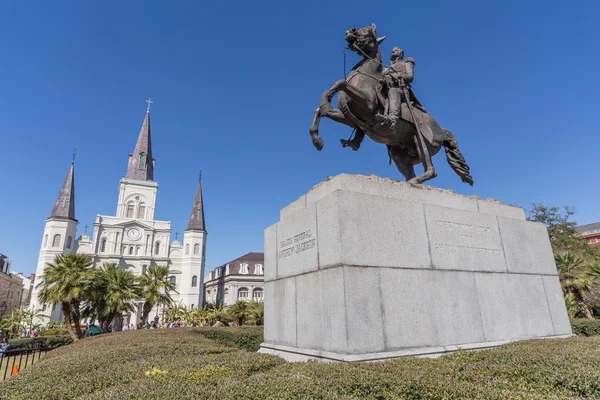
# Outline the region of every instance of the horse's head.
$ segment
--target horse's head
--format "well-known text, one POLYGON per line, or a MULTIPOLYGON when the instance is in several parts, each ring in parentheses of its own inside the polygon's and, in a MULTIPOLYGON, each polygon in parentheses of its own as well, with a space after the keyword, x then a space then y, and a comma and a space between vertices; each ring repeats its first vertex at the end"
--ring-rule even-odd
POLYGON ((378 54, 378 46, 385 38, 385 36, 377 39, 375 23, 368 27, 364 27, 359 29, 353 28, 347 31, 346 30, 345 39, 348 43, 348 48, 353 51, 364 57, 375 58, 378 54))

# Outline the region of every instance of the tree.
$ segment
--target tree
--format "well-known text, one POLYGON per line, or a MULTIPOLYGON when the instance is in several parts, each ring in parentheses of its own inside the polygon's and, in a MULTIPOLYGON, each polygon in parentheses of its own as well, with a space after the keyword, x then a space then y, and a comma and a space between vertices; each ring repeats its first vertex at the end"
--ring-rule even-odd
POLYGON ((169 293, 171 291, 175 291, 176 285, 170 281, 169 272, 169 268, 166 266, 151 266, 139 277, 139 284, 141 292, 141 297, 143 298, 144 302, 142 309, 141 323, 146 324, 148 316, 153 307, 157 305, 165 306, 172 303, 172 299, 169 293))
POLYGON ((231 316, 232 321, 234 326, 242 326, 247 318, 249 309, 249 303, 242 300, 238 300, 230 307, 228 311, 231 316))
POLYGON ((585 294, 590 292, 593 288, 600 275, 600 268, 588 266, 581 257, 572 252, 562 252, 560 253, 555 253, 555 262, 557 266, 558 273, 566 304, 569 312, 574 316, 574 304, 577 304, 578 311, 586 318, 592 319, 592 314, 584 299, 585 294))
POLYGON ((48 263, 45 268, 39 283, 36 287, 41 289, 39 295, 39 300, 43 303, 48 303, 54 305, 61 304, 66 328, 70 336, 75 341, 83 337, 80 324, 81 315, 80 310, 81 303, 87 298, 91 283, 95 274, 92 266, 93 260, 89 255, 81 254, 70 254, 66 255, 58 254, 54 263, 48 263))
POLYGON ((96 303, 99 308, 97 311, 98 319, 103 321, 103 329, 107 330, 108 324, 116 318, 120 317, 125 313, 135 311, 134 301, 140 299, 140 290, 135 275, 130 271, 123 270, 115 263, 104 263, 95 275, 93 287, 94 287, 94 297, 100 300, 96 303), (100 290, 100 292, 95 291, 100 290))
POLYGON ((585 240, 580 237, 576 229, 576 222, 570 219, 575 215, 576 211, 573 207, 566 206, 563 211, 558 207, 548 207, 542 204, 534 203, 528 213, 527 220, 543 223, 547 226, 549 236, 553 252, 564 252, 564 251, 589 253, 590 249, 585 240))
POLYGON ((31 330, 35 330, 42 327, 44 325, 39 322, 49 318, 50 317, 42 313, 44 311, 41 309, 35 309, 33 306, 29 309, 23 309, 23 320, 26 326, 31 330))
POLYGON ((247 317, 247 322, 250 324, 259 326, 263 325, 264 321, 264 302, 251 302, 247 317))

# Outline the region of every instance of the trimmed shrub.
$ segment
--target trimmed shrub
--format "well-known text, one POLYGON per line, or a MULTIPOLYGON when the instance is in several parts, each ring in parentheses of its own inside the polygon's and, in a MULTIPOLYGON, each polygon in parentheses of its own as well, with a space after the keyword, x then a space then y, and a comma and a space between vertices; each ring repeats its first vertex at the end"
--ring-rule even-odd
POLYGON ((54 328, 51 328, 40 332, 40 336, 67 336, 68 334, 66 328, 62 327, 58 327, 54 328))
POLYGON ((35 342, 36 343, 40 343, 41 347, 45 347, 56 348, 65 345, 71 344, 74 341, 68 336, 42 336, 35 338, 27 338, 13 339, 9 341, 10 350, 32 349, 35 342))
POLYGON ((571 322, 572 330, 574 334, 579 335, 591 336, 600 335, 600 319, 590 319, 592 320, 584 319, 572 319, 571 322))
POLYGON ((209 339, 217 341, 224 344, 236 346, 250 352, 257 352, 264 338, 262 326, 244 326, 237 328, 201 328, 197 330, 200 334, 209 339))
POLYGON ((373 363, 326 363, 322 362, 288 363, 276 356, 248 352, 226 343, 236 334, 247 336, 249 331, 242 328, 221 328, 217 330, 230 333, 230 339, 216 341, 207 339, 203 334, 217 329, 178 328, 122 332, 87 338, 48 353, 39 362, 1 383, 0 399, 107 399, 112 398, 173 400, 182 398, 253 399, 389 399, 506 400, 587 399, 600 398, 600 350, 600 337, 575 337, 564 339, 542 339, 517 342, 489 350, 457 353, 436 359, 409 358, 373 363))

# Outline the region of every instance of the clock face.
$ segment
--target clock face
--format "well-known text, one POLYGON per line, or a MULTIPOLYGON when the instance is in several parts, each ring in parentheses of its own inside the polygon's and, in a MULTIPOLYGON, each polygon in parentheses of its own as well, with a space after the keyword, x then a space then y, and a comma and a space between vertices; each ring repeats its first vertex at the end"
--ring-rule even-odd
POLYGON ((140 237, 140 233, 139 229, 135 228, 132 228, 127 231, 127 236, 132 240, 136 240, 140 237))

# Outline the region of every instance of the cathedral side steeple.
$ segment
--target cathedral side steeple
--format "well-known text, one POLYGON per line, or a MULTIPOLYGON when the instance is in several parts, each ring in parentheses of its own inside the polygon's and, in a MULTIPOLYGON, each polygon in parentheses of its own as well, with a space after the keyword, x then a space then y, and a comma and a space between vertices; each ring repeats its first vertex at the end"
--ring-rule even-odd
POLYGON ((150 123, 150 105, 152 102, 149 98, 147 111, 140 132, 134 151, 129 157, 128 168, 126 178, 139 180, 150 181, 154 181, 154 160, 152 156, 151 134, 150 123))
POLYGON ((182 265, 181 269, 182 273, 181 278, 183 282, 192 283, 183 286, 180 292, 180 299, 186 304, 201 307, 203 303, 203 282, 205 265, 206 245, 207 234, 206 230, 202 191, 201 174, 200 174, 194 202, 187 228, 184 232, 183 244, 182 265))
POLYGON ((71 165, 53 208, 49 218, 55 217, 66 218, 75 221, 75 192, 74 169, 74 155, 71 165))
POLYGON ((201 171, 200 173, 198 184, 195 198, 190 217, 186 231, 193 230, 201 231, 206 232, 205 225, 205 220, 203 202, 202 192, 201 175, 201 171))

